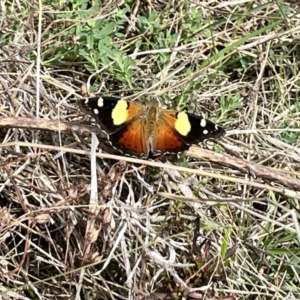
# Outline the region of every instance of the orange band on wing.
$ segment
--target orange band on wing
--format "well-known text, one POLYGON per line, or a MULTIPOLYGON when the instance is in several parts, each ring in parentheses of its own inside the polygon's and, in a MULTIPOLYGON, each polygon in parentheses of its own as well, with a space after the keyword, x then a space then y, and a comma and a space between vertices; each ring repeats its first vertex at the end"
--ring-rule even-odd
POLYGON ((154 148, 153 151, 160 151, 164 152, 165 151, 176 152, 180 152, 187 149, 188 147, 177 137, 175 133, 167 128, 162 127, 158 129, 156 138, 156 142, 153 148, 154 148))
POLYGON ((143 135, 143 131, 139 122, 133 122, 131 125, 127 126, 127 128, 123 131, 121 137, 117 140, 118 143, 122 148, 127 150, 127 151, 135 153, 139 155, 143 153, 147 153, 148 151, 146 142, 143 135))

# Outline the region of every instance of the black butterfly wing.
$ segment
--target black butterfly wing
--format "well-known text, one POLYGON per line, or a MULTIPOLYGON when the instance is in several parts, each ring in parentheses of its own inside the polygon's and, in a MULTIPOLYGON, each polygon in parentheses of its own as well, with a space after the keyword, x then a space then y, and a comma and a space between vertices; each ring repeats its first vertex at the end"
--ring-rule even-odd
POLYGON ((197 144, 211 138, 217 139, 225 135, 226 131, 220 126, 209 120, 201 116, 196 115, 191 113, 185 113, 187 114, 190 125, 190 130, 187 135, 183 135, 179 133, 178 133, 183 141, 187 144, 189 145, 193 144, 197 144))

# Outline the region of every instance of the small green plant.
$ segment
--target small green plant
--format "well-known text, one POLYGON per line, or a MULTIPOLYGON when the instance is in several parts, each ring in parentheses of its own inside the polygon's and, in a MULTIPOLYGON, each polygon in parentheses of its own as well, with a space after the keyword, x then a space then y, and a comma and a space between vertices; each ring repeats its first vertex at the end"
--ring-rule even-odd
POLYGON ((232 96, 230 92, 228 95, 221 95, 220 99, 221 109, 221 114, 219 118, 217 119, 219 120, 223 119, 230 111, 240 108, 243 104, 240 100, 240 94, 233 95, 232 96))

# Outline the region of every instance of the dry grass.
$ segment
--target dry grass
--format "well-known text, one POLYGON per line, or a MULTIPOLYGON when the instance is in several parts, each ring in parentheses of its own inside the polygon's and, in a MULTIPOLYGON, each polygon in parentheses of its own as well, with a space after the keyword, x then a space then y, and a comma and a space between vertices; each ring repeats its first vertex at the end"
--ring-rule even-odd
POLYGON ((300 11, 298 3, 254 1, 219 2, 181 1, 137 1, 103 2, 100 7, 74 1, 64 3, 38 2, 23 3, 11 1, 1 2, 0 11, 0 139, 0 229, 1 234, 0 299, 293 299, 300 299, 299 257, 300 141, 299 61, 300 11), (193 147, 181 157, 167 157, 155 162, 101 153, 96 155, 97 137, 89 135, 90 130, 97 134, 102 145, 101 131, 82 113, 72 99, 80 97, 87 87, 89 92, 123 96, 133 95, 144 103, 153 99, 170 108, 186 108, 197 113, 201 111, 226 129, 228 135, 217 143, 206 142, 203 150, 193 147))

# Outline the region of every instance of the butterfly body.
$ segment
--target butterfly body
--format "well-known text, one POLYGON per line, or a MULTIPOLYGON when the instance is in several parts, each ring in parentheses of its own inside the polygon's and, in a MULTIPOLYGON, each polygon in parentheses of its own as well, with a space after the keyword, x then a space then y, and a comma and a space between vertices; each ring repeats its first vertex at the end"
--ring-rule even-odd
POLYGON ((162 109, 155 105, 143 105, 112 97, 94 97, 92 98, 86 98, 85 101, 80 101, 81 108, 95 119, 100 126, 102 130, 106 132, 111 143, 115 148, 123 152, 141 156, 152 157, 159 153, 177 153, 188 149, 191 144, 197 144, 208 138, 216 138, 225 134, 225 130, 203 117, 188 113, 162 109))

